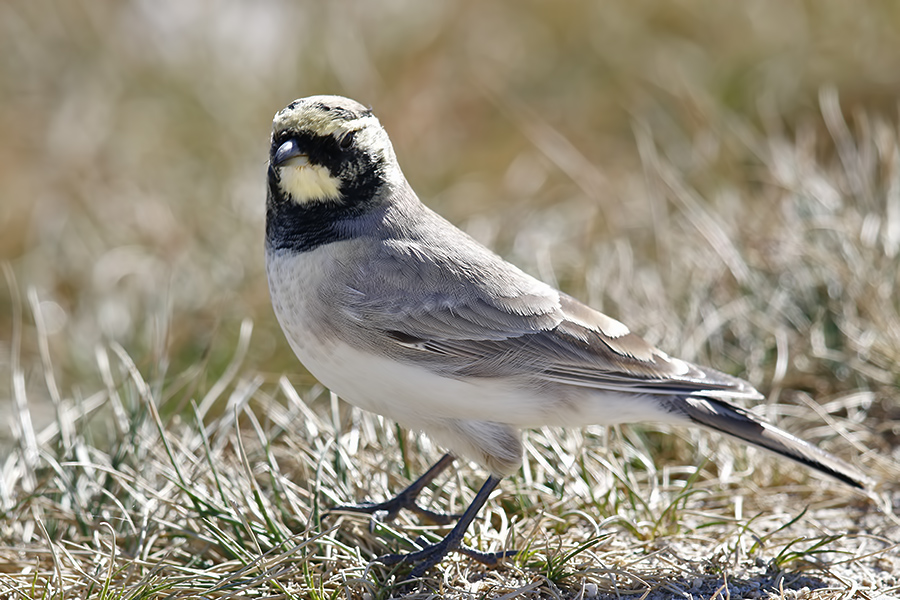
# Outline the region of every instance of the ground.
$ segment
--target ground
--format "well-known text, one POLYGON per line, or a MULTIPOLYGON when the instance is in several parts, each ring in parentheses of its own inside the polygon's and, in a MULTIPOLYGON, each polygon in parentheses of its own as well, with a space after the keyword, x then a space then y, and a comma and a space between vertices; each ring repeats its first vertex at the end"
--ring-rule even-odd
MULTIPOLYGON (((66 2, 13 0, 0 8, 0 264, 0 424, 0 595, 13 598, 388 597, 888 598, 900 596, 900 466, 900 154, 897 101, 900 96, 900 8, 892 3, 672 2, 467 3, 463 2, 66 2), (396 493, 442 454, 430 441, 335 399, 297 364, 271 313, 263 266, 264 180, 271 117, 295 97, 339 93, 372 105, 390 134, 406 175, 427 204, 522 268, 620 320, 668 353, 747 378, 766 395, 752 410, 865 470, 876 482, 868 495, 713 434, 645 425, 526 431, 525 465, 502 483, 470 530, 466 542, 480 549, 518 548, 522 553, 493 570, 455 554, 418 582, 372 561, 381 554, 411 548, 417 537, 444 533, 405 513, 390 524, 326 510, 334 505, 396 493)), ((438 510, 462 511, 486 475, 463 463, 427 492, 422 500, 438 510)))

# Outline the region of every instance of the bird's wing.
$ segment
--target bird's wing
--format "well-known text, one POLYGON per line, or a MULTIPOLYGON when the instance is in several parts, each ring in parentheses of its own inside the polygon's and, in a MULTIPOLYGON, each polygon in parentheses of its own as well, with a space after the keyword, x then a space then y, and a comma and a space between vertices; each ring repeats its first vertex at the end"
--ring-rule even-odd
POLYGON ((384 245, 387 254, 359 262, 370 267, 357 273, 343 295, 343 312, 361 326, 384 334, 382 348, 405 360, 419 363, 452 376, 498 376, 526 374, 540 380, 607 391, 683 395, 714 392, 726 396, 758 397, 759 393, 742 380, 671 357, 629 331, 626 326, 531 277, 485 249, 461 244, 443 246, 449 250, 438 255, 428 246, 407 241, 384 245), (455 256, 456 248, 465 248, 465 256, 455 256))

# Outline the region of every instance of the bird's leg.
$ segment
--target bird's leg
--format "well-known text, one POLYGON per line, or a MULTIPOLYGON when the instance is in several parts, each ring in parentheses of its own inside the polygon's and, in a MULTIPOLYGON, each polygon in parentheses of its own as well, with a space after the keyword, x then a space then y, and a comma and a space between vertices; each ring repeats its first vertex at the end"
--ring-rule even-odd
POLYGON ((440 561, 451 551, 458 551, 473 559, 488 565, 494 565, 502 558, 512 557, 518 553, 514 550, 491 553, 484 553, 462 545, 463 536, 476 515, 501 480, 491 475, 486 481, 470 505, 447 536, 437 543, 423 546, 421 550, 405 554, 391 554, 379 557, 377 561, 387 565, 391 565, 403 563, 415 565, 411 572, 411 577, 420 577, 429 569, 440 561))
POLYGON ((405 489, 392 498, 381 503, 365 502, 357 504, 343 505, 332 508, 329 512, 336 511, 343 511, 372 514, 379 513, 385 513, 381 519, 385 521, 393 520, 402 508, 408 509, 426 520, 439 525, 451 524, 459 515, 445 513, 429 510, 417 504, 416 500, 421 491, 454 462, 455 456, 446 454, 420 477, 405 489))

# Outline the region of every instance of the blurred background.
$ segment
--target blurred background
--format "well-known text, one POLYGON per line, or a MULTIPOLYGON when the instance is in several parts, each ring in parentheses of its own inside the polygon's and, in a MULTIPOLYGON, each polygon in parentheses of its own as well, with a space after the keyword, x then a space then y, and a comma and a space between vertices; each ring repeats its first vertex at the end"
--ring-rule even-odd
MULTIPOLYGON (((782 390, 800 390, 822 401, 859 394, 865 414, 896 418, 900 330, 897 289, 900 206, 896 125, 900 82, 900 4, 893 2, 672 2, 280 1, 7 0, 0 7, 0 253, 5 275, 0 292, 0 417, 7 418, 16 392, 33 408, 50 405, 54 392, 75 401, 102 388, 95 349, 121 343, 148 379, 167 382, 187 373, 191 381, 170 392, 173 398, 202 396, 234 354, 243 319, 255 324, 243 367, 272 384, 285 372, 301 388, 313 385, 283 340, 270 307, 263 263, 264 181, 271 117, 296 97, 326 93, 346 95, 372 106, 391 136, 405 173, 426 203, 524 269, 619 318, 665 350, 749 378, 777 400, 782 390)), ((881 418, 884 440, 896 442, 895 426, 881 418)))

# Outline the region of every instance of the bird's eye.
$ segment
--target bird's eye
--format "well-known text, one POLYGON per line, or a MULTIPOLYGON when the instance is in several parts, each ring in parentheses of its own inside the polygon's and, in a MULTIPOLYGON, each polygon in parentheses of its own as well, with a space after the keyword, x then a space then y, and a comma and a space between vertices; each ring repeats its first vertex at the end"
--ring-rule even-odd
POLYGON ((349 132, 342 137, 339 142, 340 148, 345 150, 349 148, 352 144, 355 136, 355 132, 349 132))

